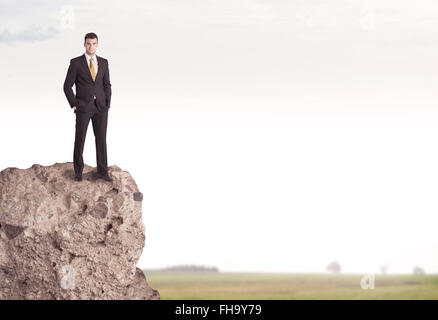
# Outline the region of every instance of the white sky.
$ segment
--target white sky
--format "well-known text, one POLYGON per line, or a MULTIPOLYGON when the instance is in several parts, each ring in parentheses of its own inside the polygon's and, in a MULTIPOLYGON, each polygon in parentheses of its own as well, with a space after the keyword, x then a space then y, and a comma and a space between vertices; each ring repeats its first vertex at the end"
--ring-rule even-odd
MULTIPOLYGON (((62 86, 70 59, 84 53, 83 38, 88 31, 99 35, 98 54, 109 60, 113 93, 107 138, 109 166, 115 164, 132 174, 144 195, 143 212, 146 229, 146 245, 138 266, 148 268, 187 263, 214 265, 225 271, 323 271, 330 260, 338 260, 345 272, 379 272, 381 265, 388 265, 388 272, 411 272, 416 264, 430 273, 438 271, 438 239, 436 232, 438 221, 438 158, 437 65, 438 5, 437 1, 279 1, 222 1, 92 1, 0 1, 0 98, 2 155, 0 159, 0 170, 9 167, 27 168, 36 163, 46 165, 73 160, 74 116, 63 93, 62 86)), ((89 166, 96 166, 93 131, 90 124, 83 158, 89 166)))

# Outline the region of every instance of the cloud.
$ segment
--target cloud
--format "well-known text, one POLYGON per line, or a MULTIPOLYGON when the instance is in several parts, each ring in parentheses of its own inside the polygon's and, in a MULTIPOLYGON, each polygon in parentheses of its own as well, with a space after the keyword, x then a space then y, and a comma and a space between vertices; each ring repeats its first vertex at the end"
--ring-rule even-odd
POLYGON ((35 42, 47 40, 53 38, 60 32, 58 26, 60 19, 60 13, 59 15, 60 6, 54 6, 46 0, 39 1, 31 0, 20 2, 6 0, 2 0, 2 4, 0 12, 0 44, 10 44, 20 42, 35 42))
POLYGON ((11 32, 8 28, 4 28, 0 33, 0 43, 28 42, 43 41, 52 38, 58 34, 59 32, 58 28, 51 26, 45 28, 36 25, 32 25, 20 31, 15 32, 11 32))

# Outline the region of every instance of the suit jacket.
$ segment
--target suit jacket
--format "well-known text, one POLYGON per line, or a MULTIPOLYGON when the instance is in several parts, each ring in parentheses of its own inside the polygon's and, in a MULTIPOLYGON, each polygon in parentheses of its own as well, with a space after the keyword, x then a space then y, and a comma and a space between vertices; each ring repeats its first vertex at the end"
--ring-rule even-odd
POLYGON ((94 96, 96 96, 97 107, 100 112, 105 112, 110 108, 111 96, 111 85, 108 64, 108 60, 96 55, 98 66, 98 71, 96 75, 95 81, 93 81, 87 61, 86 60, 85 53, 78 57, 71 59, 70 63, 64 83, 64 92, 71 107, 76 106, 78 112, 84 112, 91 111, 94 96), (76 96, 72 89, 73 84, 75 84, 76 96))

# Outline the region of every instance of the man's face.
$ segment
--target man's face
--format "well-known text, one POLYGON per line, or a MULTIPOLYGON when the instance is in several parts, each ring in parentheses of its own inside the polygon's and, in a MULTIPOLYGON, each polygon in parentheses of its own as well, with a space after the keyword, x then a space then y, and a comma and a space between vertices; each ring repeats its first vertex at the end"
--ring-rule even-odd
POLYGON ((88 55, 94 55, 96 50, 98 46, 98 42, 97 39, 91 39, 87 38, 84 44, 84 46, 88 55))

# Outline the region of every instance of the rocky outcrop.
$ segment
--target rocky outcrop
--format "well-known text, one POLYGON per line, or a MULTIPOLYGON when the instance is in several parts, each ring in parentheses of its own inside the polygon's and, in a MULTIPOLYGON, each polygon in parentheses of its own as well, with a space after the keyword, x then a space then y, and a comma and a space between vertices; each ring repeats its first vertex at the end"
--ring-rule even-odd
POLYGON ((136 265, 145 244, 145 229, 141 215, 141 210, 143 197, 130 174, 116 166, 109 167, 109 174, 113 179, 112 183, 95 177, 95 168, 85 165, 82 182, 74 181, 73 163, 55 163, 51 166, 34 165, 29 169, 8 168, 0 172, 0 299, 159 299, 159 293, 148 286, 144 273, 136 265))

